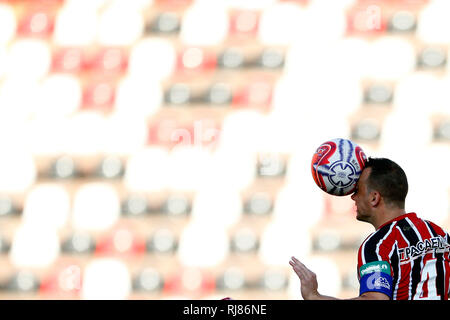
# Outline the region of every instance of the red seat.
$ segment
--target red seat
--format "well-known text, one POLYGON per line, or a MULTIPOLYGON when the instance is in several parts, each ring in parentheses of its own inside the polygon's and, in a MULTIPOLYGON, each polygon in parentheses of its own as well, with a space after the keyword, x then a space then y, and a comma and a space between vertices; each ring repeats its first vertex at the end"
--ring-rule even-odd
POLYGON ((81 48, 57 48, 53 54, 52 63, 52 71, 57 72, 78 73, 85 69, 87 63, 87 59, 85 51, 81 48))
POLYGON ((237 10, 230 13, 229 34, 234 37, 244 38, 253 37, 257 36, 258 30, 260 13, 258 11, 248 10, 237 10))
POLYGON ((68 260, 67 262, 61 263, 57 266, 51 270, 49 270, 48 274, 42 278, 40 285, 39 292, 42 294, 54 294, 58 296, 62 296, 69 295, 75 298, 79 297, 82 287, 82 268, 77 262, 71 263, 68 260))
POLYGON ((96 110, 100 111, 105 112, 111 111, 114 105, 115 99, 115 88, 116 84, 112 80, 106 79, 100 79, 86 82, 83 92, 82 110, 96 110))
POLYGON ((351 9, 347 13, 347 29, 346 31, 347 35, 364 35, 368 36, 375 35, 380 35, 385 33, 387 29, 388 23, 388 18, 385 13, 382 7, 371 3, 357 5, 351 9))
POLYGON ((96 72, 120 74, 126 71, 128 64, 128 55, 127 51, 123 48, 117 47, 108 47, 99 49, 92 57, 89 61, 87 65, 88 69, 96 72))
POLYGON ((25 37, 49 37, 53 33, 55 20, 55 10, 52 8, 43 7, 32 8, 25 12, 20 19, 18 24, 17 35, 25 37))
POLYGON ((273 85, 270 81, 264 80, 257 80, 259 81, 254 81, 238 89, 234 95, 232 103, 233 108, 256 108, 263 111, 266 111, 270 108, 273 94, 273 85))
POLYGON ((167 276, 165 281, 163 290, 165 294, 170 295, 181 295, 190 297, 195 298, 199 298, 213 293, 216 287, 215 280, 214 276, 207 272, 196 268, 187 268, 174 274, 167 276))
POLYGON ((133 232, 133 230, 125 226, 121 226, 123 227, 118 227, 113 230, 104 237, 99 239, 96 246, 95 255, 136 255, 143 254, 146 250, 145 240, 142 239, 137 235, 133 232))
POLYGON ((205 48, 197 47, 187 47, 180 50, 178 54, 176 66, 177 66, 177 71, 182 73, 189 72, 205 72, 214 70, 217 64, 217 60, 216 53, 212 51, 205 48))

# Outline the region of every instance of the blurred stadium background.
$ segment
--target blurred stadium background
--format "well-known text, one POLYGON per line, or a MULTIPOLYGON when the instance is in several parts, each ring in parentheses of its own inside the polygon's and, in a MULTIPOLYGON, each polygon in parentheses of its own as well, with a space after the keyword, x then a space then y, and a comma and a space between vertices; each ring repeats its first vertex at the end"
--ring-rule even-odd
POLYGON ((351 197, 329 197, 314 185, 310 172, 310 160, 316 147, 330 138, 347 137, 360 144, 369 156, 387 156, 403 166, 411 182, 407 208, 449 229, 450 79, 448 52, 450 41, 449 0, 289 0, 37 0, 33 1, 1 0, 0 13, 0 299, 217 299, 228 296, 238 299, 300 299, 299 283, 287 263, 293 254, 318 274, 320 292, 341 297, 357 296, 356 255, 360 243, 372 230, 372 226, 356 221, 351 197))

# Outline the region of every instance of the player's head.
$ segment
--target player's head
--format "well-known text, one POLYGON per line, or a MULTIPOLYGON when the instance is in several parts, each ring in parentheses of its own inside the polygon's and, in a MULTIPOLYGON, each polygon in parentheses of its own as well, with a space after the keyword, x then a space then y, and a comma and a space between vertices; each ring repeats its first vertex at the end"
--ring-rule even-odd
POLYGON ((404 209, 406 196, 408 191, 408 184, 406 174, 400 166, 391 160, 384 158, 371 158, 369 157, 357 185, 357 189, 352 196, 357 208, 357 220, 369 221, 367 219, 382 202, 386 208, 393 209, 404 209))

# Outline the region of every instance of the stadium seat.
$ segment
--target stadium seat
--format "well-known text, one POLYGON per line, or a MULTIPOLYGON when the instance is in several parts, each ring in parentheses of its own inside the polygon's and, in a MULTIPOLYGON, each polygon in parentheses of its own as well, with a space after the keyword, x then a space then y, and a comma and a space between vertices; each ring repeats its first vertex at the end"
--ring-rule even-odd
POLYGON ((263 10, 259 19, 258 40, 264 45, 289 45, 299 37, 299 30, 302 30, 303 25, 306 18, 305 9, 293 3, 284 2, 277 2, 263 10))
POLYGON ((49 6, 41 5, 42 6, 37 5, 34 7, 32 6, 21 15, 18 25, 17 30, 17 36, 22 37, 38 37, 47 38, 52 35, 54 28, 56 7, 51 5, 47 5, 49 6))
POLYGON ((163 36, 175 35, 179 33, 181 28, 181 19, 176 13, 172 12, 161 12, 153 19, 147 22, 145 28, 145 33, 149 35, 154 34, 158 35, 163 36))
POLYGON ((19 213, 19 210, 11 197, 5 195, 1 195, 0 198, 0 217, 9 217, 19 213))
POLYGON ((168 167, 167 163, 168 157, 168 151, 159 147, 147 147, 130 155, 126 167, 124 182, 127 189, 134 192, 146 192, 164 190, 167 186, 167 173, 168 167))
POLYGON ((266 178, 283 177, 286 172, 286 165, 285 160, 280 154, 274 153, 261 153, 258 155, 257 172, 258 177, 262 178, 266 178))
POLYGON ((209 72, 214 71, 216 64, 216 53, 203 47, 190 46, 181 49, 178 54, 177 63, 177 73, 191 74, 209 72))
POLYGON ((450 120, 448 119, 446 119, 437 124, 434 128, 434 140, 437 141, 450 141, 450 120))
POLYGON ((81 185, 76 191, 73 199, 72 218, 72 225, 76 230, 97 231, 106 230, 114 225, 119 218, 120 210, 120 203, 117 192, 111 184, 91 182, 81 185))
POLYGON ((116 226, 106 234, 98 239, 96 243, 95 255, 100 256, 108 256, 131 257, 137 256, 145 252, 145 243, 141 236, 134 231, 133 228, 128 227, 126 225, 122 226, 116 226))
POLYGON ((103 47, 100 49, 89 59, 88 64, 89 71, 96 73, 101 73, 111 75, 121 75, 127 70, 128 64, 128 53, 126 47, 113 46, 109 47, 103 47))
POLYGON ((160 81, 169 77, 175 68, 176 64, 176 54, 174 46, 168 39, 146 37, 137 41, 137 42, 131 49, 129 59, 128 75, 139 78, 142 81, 152 81, 150 80, 160 81))
POLYGON ((351 138, 358 142, 362 141, 367 142, 375 142, 379 140, 381 134, 379 125, 374 119, 369 118, 363 119, 357 123, 355 125, 352 129, 351 138))
POLYGON ((10 277, 7 280, 5 284, 5 288, 7 291, 21 293, 36 293, 39 289, 40 284, 40 280, 33 272, 22 270, 24 271, 19 271, 15 273, 10 277))
POLYGON ((114 156, 107 156, 102 159, 99 164, 95 171, 94 175, 104 179, 121 179, 124 173, 124 164, 121 158, 114 156))
POLYGON ((99 16, 98 23, 98 35, 97 35, 99 44, 105 46, 129 46, 135 43, 136 40, 140 39, 144 29, 144 22, 142 14, 137 7, 135 8, 124 1, 116 1, 108 4, 102 11, 99 16), (121 21, 121 24, 116 22, 121 21))
POLYGON ((133 290, 135 291, 148 293, 155 292, 159 292, 163 289, 164 285, 164 278, 162 274, 156 269, 151 267, 146 267, 141 270, 134 276, 133 281, 133 290))
POLYGON ((8 44, 16 35, 17 23, 17 19, 12 5, 8 3, 1 3, 0 6, 0 47, 8 44))
POLYGON ((92 110, 83 110, 85 111, 80 111, 71 116, 69 121, 66 122, 66 127, 62 133, 65 139, 64 150, 65 154, 72 156, 85 156, 97 154, 99 151, 99 146, 102 146, 105 140, 104 132, 105 122, 105 117, 100 112, 92 110))
POLYGON ((243 210, 242 205, 242 201, 240 193, 234 189, 221 184, 220 180, 213 184, 207 184, 197 191, 193 199, 192 208, 191 221, 198 222, 207 225, 226 228, 234 224, 240 219, 243 210))
POLYGON ((258 216, 263 216, 271 214, 273 209, 273 200, 271 196, 268 192, 255 192, 248 197, 244 202, 244 213, 246 214, 258 216))
POLYGON ((383 83, 373 83, 366 87, 364 94, 364 102, 368 104, 390 104, 393 100, 393 89, 390 85, 383 83))
POLYGON ((238 38, 240 40, 245 40, 249 38, 254 38, 258 35, 259 16, 259 12, 255 10, 232 10, 229 15, 229 36, 238 38))
POLYGON ((227 36, 229 25, 228 16, 223 3, 200 0, 191 5, 183 14, 180 36, 180 40, 187 45, 202 46, 212 46, 220 44, 227 36))
POLYGON ((230 250, 231 252, 240 253, 250 253, 257 252, 259 245, 259 236, 252 229, 243 227, 239 229, 233 233, 232 237, 231 235, 230 250))
POLYGON ((146 215, 150 210, 148 201, 146 195, 135 193, 137 194, 131 194, 126 196, 126 198, 122 201, 121 214, 127 217, 137 217, 146 215))
POLYGON ((207 221, 199 221, 198 219, 189 223, 182 231, 180 235, 179 244, 177 255, 182 265, 188 267, 213 267, 224 261, 228 253, 229 247, 229 241, 224 226, 220 225, 220 226, 216 223, 210 224, 210 219, 207 221))
POLYGON ((387 80, 398 80, 412 72, 416 66, 416 56, 415 49, 409 41, 399 37, 387 36, 378 39, 373 42, 370 47, 368 59, 371 63, 367 64, 367 72, 366 76, 372 79, 387 80))
POLYGON ((168 196, 165 200, 163 204, 161 209, 163 213, 169 217, 181 217, 186 216, 191 214, 192 208, 192 200, 185 195, 175 193, 168 196))
POLYGON ((81 85, 78 78, 69 74, 51 74, 44 79, 41 84, 40 91, 39 103, 36 104, 34 114, 37 117, 59 118, 71 115, 78 110, 81 105, 82 95, 81 85), (60 94, 55 94, 56 91, 60 94))
POLYGON ((51 164, 48 173, 48 177, 56 179, 71 179, 76 178, 79 174, 78 170, 77 165, 74 160, 74 159, 69 156, 62 156, 55 159, 51 164))
POLYGON ((95 4, 89 5, 83 1, 82 3, 74 1, 66 2, 56 15, 53 37, 53 43, 59 46, 76 47, 93 45, 97 35, 97 29, 99 24, 95 4))
POLYGON ((0 176, 2 177, 0 180, 0 192, 9 193, 24 193, 35 183, 37 176, 36 165, 32 156, 30 153, 24 150, 20 150, 17 146, 15 148, 12 146, 1 145, 0 147, 3 151, 3 155, 0 159, 0 176))
POLYGON ((192 99, 191 95, 192 95, 191 91, 192 91, 190 87, 185 83, 174 83, 167 89, 164 95, 164 101, 166 105, 171 105, 182 106, 190 104, 192 99))
POLYGON ((363 35, 367 36, 372 35, 382 35, 386 32, 388 25, 388 18, 383 7, 379 5, 372 3, 365 4, 364 2, 358 4, 358 3, 347 11, 347 28, 346 35, 351 37, 352 36, 359 36, 363 35))
POLYGON ((430 1, 421 11, 418 16, 417 37, 420 40, 426 43, 443 44, 447 44, 450 40, 450 35, 446 31, 450 26, 449 22, 445 14, 450 8, 448 2, 444 0, 439 0, 435 1, 430 1))
POLYGON ((239 69, 243 67, 245 63, 245 57, 244 52, 241 48, 229 46, 229 47, 224 48, 218 55, 217 63, 219 68, 224 69, 239 69))
POLYGON ((246 283, 246 278, 244 272, 240 268, 236 267, 230 267, 221 272, 216 279, 216 286, 217 290, 226 291, 230 291, 231 292, 245 289, 246 283))
POLYGON ((115 101, 115 83, 113 80, 103 79, 93 79, 84 85, 83 92, 83 96, 81 104, 81 110, 96 110, 104 112, 112 111, 115 101))
POLYGON ((416 15, 412 12, 407 10, 403 10, 395 12, 390 18, 388 25, 388 31, 391 33, 412 33, 416 31, 417 25, 417 19, 416 15))
POLYGON ((192 299, 198 299, 203 296, 210 294, 214 291, 215 287, 215 280, 213 276, 208 272, 196 267, 187 267, 171 275, 167 276, 166 280, 164 284, 164 293, 170 295, 183 295, 189 297, 192 299))
POLYGON ((121 112, 115 112, 106 116, 104 125, 102 128, 104 136, 100 145, 98 145, 98 150, 108 155, 121 157, 130 155, 136 152, 145 146, 147 140, 148 132, 147 122, 145 117, 137 115, 132 115, 121 112))
POLYGON ((52 67, 51 71, 58 73, 78 73, 85 70, 88 65, 88 59, 87 54, 83 48, 84 47, 60 47, 54 49, 52 57, 52 67))
POLYGON ((45 41, 38 39, 27 39, 16 39, 9 47, 6 74, 10 79, 27 80, 39 80, 47 74, 50 68, 51 62, 51 53, 48 45, 45 41), (29 59, 30 55, 32 55, 34 59, 29 59))
POLYGON ((268 111, 271 105, 272 98, 273 82, 263 79, 254 80, 249 79, 249 83, 237 89, 233 96, 232 105, 233 108, 255 108, 262 111, 268 111))
POLYGON ((69 297, 78 298, 82 287, 82 280, 83 274, 82 268, 79 264, 71 262, 67 262, 63 263, 57 263, 48 274, 46 274, 42 277, 39 288, 39 293, 41 294, 56 295, 62 299, 69 297))
POLYGON ((148 239, 146 243, 146 250, 151 253, 158 254, 168 254, 175 253, 178 247, 178 242, 177 237, 174 232, 169 229, 165 228, 156 229, 148 239))
POLYGON ((24 222, 30 223, 37 227, 39 226, 48 227, 57 230, 65 226, 69 217, 71 207, 69 194, 63 186, 59 184, 38 184, 33 186, 31 190, 27 192, 23 209, 22 220, 24 222))
POLYGON ((122 300, 128 298, 132 289, 131 276, 128 267, 120 260, 112 258, 97 258, 92 260, 85 266, 83 276, 82 283, 81 298, 85 300, 122 300))
POLYGON ((445 67, 447 60, 447 50, 441 47, 426 47, 419 53, 418 60, 418 67, 425 69, 437 69, 445 67))
POLYGON ((6 254, 10 251, 11 245, 11 244, 7 238, 0 234, 0 255, 2 255, 6 254))
POLYGON ((214 83, 208 88, 206 93, 204 97, 204 101, 207 105, 216 106, 228 106, 232 103, 233 95, 232 86, 226 83, 218 82, 219 83, 214 83))
POLYGON ((15 267, 24 267, 45 268, 50 266, 58 257, 60 250, 59 240, 57 232, 54 228, 42 225, 36 225, 31 222, 25 222, 18 227, 14 234, 10 254, 10 260, 15 267))
POLYGON ((314 238, 312 247, 315 252, 332 252, 338 250, 340 250, 342 245, 343 245, 341 235, 333 230, 324 230, 314 238))
MULTIPOLYGON (((321 294, 334 297, 338 296, 342 287, 342 282, 339 270, 335 262, 330 258, 319 256, 311 256, 306 259, 301 259, 301 257, 297 256, 306 266, 316 274, 321 294)), ((290 299, 302 299, 300 292, 300 281, 297 275, 293 272, 292 272, 289 279, 288 292, 290 299)))
POLYGON ((143 81, 138 77, 128 76, 120 79, 117 85, 114 109, 117 113, 127 115, 134 115, 144 117, 148 117, 157 113, 161 106, 163 99, 163 94, 161 86, 157 81, 143 81))
POLYGON ((167 165, 168 167, 167 183, 169 188, 174 191, 195 191, 205 184, 204 180, 207 178, 204 174, 204 170, 210 161, 211 157, 211 153, 207 150, 198 146, 190 146, 178 145, 170 151, 167 165))
MULTIPOLYGON (((286 266, 287 263, 292 255, 299 257, 304 257, 311 251, 311 240, 307 228, 292 221, 291 222, 275 220, 266 225, 260 239, 260 245, 258 253, 259 259, 265 264, 269 266, 286 266)), ((296 212, 294 213, 299 215, 302 213, 296 212)), ((310 211, 307 215, 311 215, 310 211)))
POLYGON ((288 285, 288 280, 289 280, 285 273, 279 270, 275 269, 271 269, 269 268, 262 274, 259 280, 260 284, 259 282, 260 287, 264 290, 273 292, 274 291, 284 291, 287 289, 288 285))
POLYGON ((300 180, 300 181, 288 183, 280 189, 275 200, 273 218, 280 221, 285 222, 289 221, 294 224, 298 223, 307 229, 313 226, 320 221, 324 213, 324 201, 322 193, 317 192, 321 190, 314 184, 310 170, 305 170, 305 174, 304 181, 300 180), (308 172, 306 177, 306 171, 308 172))
POLYGON ((96 242, 92 235, 87 232, 83 231, 75 231, 62 241, 61 246, 61 251, 63 254, 76 255, 88 255, 92 254, 95 250, 96 246, 96 242))
POLYGON ((397 82, 394 94, 393 104, 394 110, 408 115, 412 109, 415 112, 410 116, 420 118, 420 115, 426 116, 432 114, 441 108, 444 109, 443 104, 445 103, 446 91, 447 90, 445 81, 430 73, 420 72, 416 72, 403 78, 397 82))

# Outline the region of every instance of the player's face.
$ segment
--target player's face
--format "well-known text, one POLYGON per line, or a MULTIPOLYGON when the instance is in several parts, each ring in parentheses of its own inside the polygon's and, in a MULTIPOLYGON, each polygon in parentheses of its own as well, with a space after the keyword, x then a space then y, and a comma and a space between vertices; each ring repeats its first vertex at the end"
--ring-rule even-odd
POLYGON ((357 184, 356 191, 352 194, 351 199, 355 201, 356 210, 357 214, 356 218, 357 220, 369 222, 370 220, 370 212, 369 208, 370 208, 368 201, 369 197, 368 198, 367 182, 366 184, 371 168, 366 168, 368 169, 364 169, 357 184))

